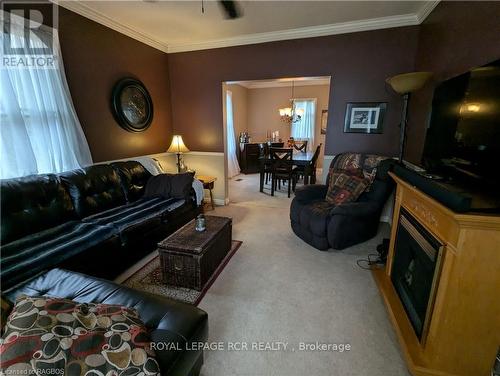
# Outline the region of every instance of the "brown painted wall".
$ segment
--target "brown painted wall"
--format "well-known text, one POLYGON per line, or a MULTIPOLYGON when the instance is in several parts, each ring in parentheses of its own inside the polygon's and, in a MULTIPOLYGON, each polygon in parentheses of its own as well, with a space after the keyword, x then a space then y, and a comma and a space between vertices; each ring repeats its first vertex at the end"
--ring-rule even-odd
POLYGON ((305 76, 332 76, 332 81, 329 104, 330 114, 328 121, 326 155, 351 150, 397 155, 398 145, 398 127, 400 112, 400 98, 392 93, 383 82, 386 78, 395 74, 413 70, 417 45, 418 27, 400 28, 252 45, 173 54, 169 54, 169 61, 174 131, 182 134, 187 145, 191 150, 223 152, 221 85, 223 81, 264 79, 305 76), (389 101, 384 132, 380 135, 343 134, 345 107, 348 101, 389 101))
MULTIPOLYGON (((257 88, 248 90, 248 129, 253 142, 262 142, 266 140, 266 134, 275 131, 280 131, 280 138, 286 140, 290 137, 291 131, 291 126, 283 122, 279 115, 278 109, 284 107, 290 106, 291 87, 273 87, 271 88, 257 88)), ((318 131, 315 137, 315 142, 322 142, 319 137, 320 122, 322 109, 328 109, 329 85, 309 85, 307 86, 296 86, 294 89, 294 98, 298 99, 305 98, 314 98, 317 100, 316 109, 315 124, 318 131)))
MULTIPOLYGON (((486 64, 500 58, 500 2, 486 2, 480 1, 458 2, 451 1, 447 2, 441 2, 421 25, 416 63, 416 70, 431 71, 436 75, 434 84, 465 72, 472 68, 486 64)), ((434 85, 430 84, 423 90, 413 96, 410 105, 410 118, 406 155, 408 160, 419 163, 425 139, 426 129, 430 113, 434 85)))
POLYGON ((67 79, 75 107, 86 136, 95 162, 163 152, 168 148, 172 131, 168 63, 167 54, 60 7, 59 34, 67 79), (152 97, 154 108, 154 116, 152 124, 145 132, 133 133, 123 130, 114 120, 110 107, 110 99, 112 88, 116 82, 123 77, 134 77, 142 81, 152 97))
MULTIPOLYGON (((278 109, 290 105, 291 87, 273 87, 271 88, 257 88, 248 90, 248 130, 252 138, 252 142, 262 142, 266 140, 266 134, 271 133, 273 131, 279 131, 280 138, 284 140, 288 140, 291 134, 291 126, 282 122, 279 115, 278 109)), ((319 144, 323 144, 318 161, 318 168, 322 168, 325 140, 325 135, 321 135, 321 113, 323 109, 327 110, 330 90, 330 85, 310 85, 306 86, 296 86, 294 90, 294 98, 299 99, 316 99, 315 127, 314 144, 310 146, 313 151, 319 144)))

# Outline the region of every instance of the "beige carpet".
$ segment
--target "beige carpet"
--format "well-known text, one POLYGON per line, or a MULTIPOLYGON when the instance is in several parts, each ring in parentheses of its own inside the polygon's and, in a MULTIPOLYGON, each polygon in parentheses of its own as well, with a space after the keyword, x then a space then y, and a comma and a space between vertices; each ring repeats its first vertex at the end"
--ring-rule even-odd
POLYGON ((230 206, 217 207, 213 214, 233 217, 233 237, 244 242, 198 306, 209 313, 209 341, 254 342, 277 341, 289 342, 288 351, 207 351, 202 376, 250 375, 255 376, 324 376, 395 376, 408 375, 392 328, 383 304, 370 273, 357 267, 356 260, 372 252, 383 236, 389 236, 388 225, 382 225, 379 236, 368 242, 343 251, 321 252, 307 245, 292 233, 289 222, 289 200, 284 192, 275 197, 258 192, 258 175, 240 175, 241 181, 230 181, 230 206), (316 342, 350 344, 352 350, 343 352, 291 351, 292 346, 298 348, 300 342, 316 342))

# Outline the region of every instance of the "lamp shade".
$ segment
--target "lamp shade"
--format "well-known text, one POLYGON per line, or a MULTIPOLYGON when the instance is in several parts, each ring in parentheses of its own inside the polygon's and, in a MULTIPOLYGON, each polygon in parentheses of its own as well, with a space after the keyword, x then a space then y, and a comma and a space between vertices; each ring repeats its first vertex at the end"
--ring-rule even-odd
POLYGON ((167 152, 172 153, 180 153, 189 152, 189 150, 185 145, 184 143, 181 135, 174 135, 170 146, 167 151, 167 152))
POLYGON ((292 108, 288 107, 286 108, 280 108, 279 111, 280 116, 291 116, 292 112, 292 108))
POLYGON ((413 72, 411 73, 400 74, 386 79, 386 81, 392 88, 396 92, 400 94, 404 94, 413 92, 418 90, 423 87, 426 82, 432 77, 432 72, 413 72))

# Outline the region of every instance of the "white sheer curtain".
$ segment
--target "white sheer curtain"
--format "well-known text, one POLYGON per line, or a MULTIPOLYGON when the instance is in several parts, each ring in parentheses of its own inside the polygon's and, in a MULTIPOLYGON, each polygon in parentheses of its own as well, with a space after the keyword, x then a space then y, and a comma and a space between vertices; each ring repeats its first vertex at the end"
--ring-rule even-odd
POLYGON ((232 99, 232 92, 228 90, 226 92, 226 113, 227 135, 227 142, 228 164, 228 177, 231 178, 239 174, 240 172, 240 168, 237 157, 236 150, 236 140, 234 128, 233 108, 232 99))
MULTIPOLYGON (((61 172, 92 164, 91 154, 83 131, 74 108, 65 76, 58 39, 48 32, 41 32, 30 36, 30 47, 43 47, 55 43, 55 68, 33 66, 29 67, 0 67, 0 157, 0 178, 12 178, 31 174, 61 172)), ((19 49, 25 47, 23 26, 11 23, 7 35, 2 27, 0 41, 3 45, 5 38, 10 38, 12 44, 19 49)), ((22 56, 30 58, 27 49, 22 56)))
POLYGON ((294 123, 292 123, 291 135, 294 139, 301 140, 308 140, 307 151, 312 151, 314 147, 315 123, 316 103, 316 99, 300 99, 295 101, 294 102, 296 110, 301 109, 304 111, 304 115, 301 118, 301 120, 294 123))

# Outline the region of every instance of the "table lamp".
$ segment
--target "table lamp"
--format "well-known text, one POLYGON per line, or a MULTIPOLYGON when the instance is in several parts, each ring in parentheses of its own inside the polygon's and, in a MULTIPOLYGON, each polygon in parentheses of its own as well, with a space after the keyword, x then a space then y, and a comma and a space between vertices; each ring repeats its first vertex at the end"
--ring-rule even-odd
POLYGON ((392 88, 395 92, 403 96, 403 103, 401 119, 400 134, 399 162, 402 163, 404 154, 404 150, 406 142, 406 130, 408 111, 408 105, 410 94, 422 88, 427 81, 431 78, 432 74, 431 72, 414 72, 410 73, 400 74, 386 79, 386 81, 392 88))
POLYGON ((174 135, 170 146, 167 151, 169 153, 176 153, 177 157, 177 172, 180 173, 181 171, 181 166, 183 165, 182 160, 182 156, 181 158, 182 153, 189 152, 189 150, 185 145, 184 143, 181 135, 174 135))

